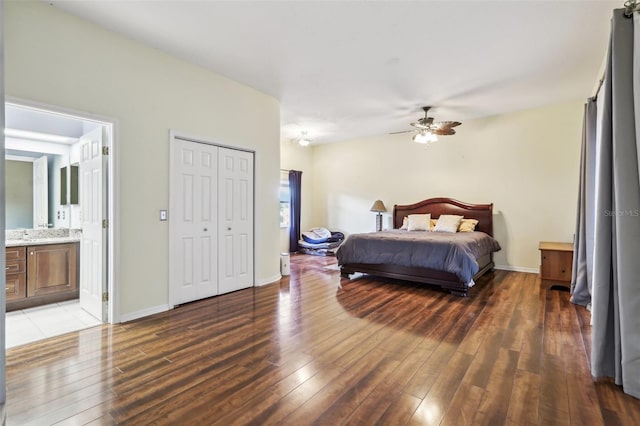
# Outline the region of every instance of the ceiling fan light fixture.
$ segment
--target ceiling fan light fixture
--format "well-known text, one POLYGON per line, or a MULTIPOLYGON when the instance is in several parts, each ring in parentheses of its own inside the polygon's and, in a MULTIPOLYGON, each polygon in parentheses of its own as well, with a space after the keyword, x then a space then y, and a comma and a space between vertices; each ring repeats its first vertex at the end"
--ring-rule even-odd
POLYGON ((431 132, 427 130, 423 130, 413 136, 412 140, 417 143, 426 144, 430 142, 436 142, 437 140, 437 136, 431 132))
POLYGON ((416 128, 415 133, 412 139, 414 142, 424 144, 436 142, 438 141, 437 135, 454 135, 456 132, 452 129, 462 124, 461 122, 453 121, 434 122, 434 118, 428 116, 428 112, 431 108, 429 105, 422 108, 424 110, 425 116, 414 122, 409 124, 415 128, 416 128))
POLYGON ((298 140, 298 144, 303 147, 309 146, 311 140, 307 138, 307 134, 306 130, 301 132, 301 136, 298 140))
POLYGON ((425 144, 429 141, 428 140, 426 133, 422 132, 419 132, 412 137, 412 140, 417 143, 425 144))

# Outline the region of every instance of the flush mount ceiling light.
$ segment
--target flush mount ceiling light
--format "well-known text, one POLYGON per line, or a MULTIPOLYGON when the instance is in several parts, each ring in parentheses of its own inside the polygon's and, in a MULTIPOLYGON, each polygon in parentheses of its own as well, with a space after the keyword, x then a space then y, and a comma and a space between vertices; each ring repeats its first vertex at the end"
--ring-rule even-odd
POLYGON ((301 132, 301 136, 298 140, 298 144, 301 146, 305 147, 309 145, 311 141, 311 140, 307 138, 307 134, 306 130, 301 132))

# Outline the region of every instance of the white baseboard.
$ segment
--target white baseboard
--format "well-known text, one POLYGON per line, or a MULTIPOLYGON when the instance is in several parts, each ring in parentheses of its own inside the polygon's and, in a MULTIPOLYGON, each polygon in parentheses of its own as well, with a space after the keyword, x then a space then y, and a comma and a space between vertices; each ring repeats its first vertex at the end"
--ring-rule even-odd
POLYGON ((519 272, 531 273, 538 274, 539 272, 539 268, 521 267, 517 266, 505 265, 495 265, 494 268, 500 270, 519 272))
POLYGON ((130 321, 141 318, 151 315, 167 311, 169 310, 169 305, 166 304, 144 309, 139 311, 134 312, 120 315, 120 322, 124 323, 130 321))
MULTIPOLYGON (((169 305, 166 304, 148 308, 138 311, 130 313, 120 315, 120 320, 119 322, 123 323, 155 314, 167 311, 170 309, 169 305)), ((279 274, 277 275, 260 281, 256 283, 256 286, 261 286, 269 284, 279 280, 283 277, 279 274)))
POLYGON ((255 286, 261 286, 269 284, 279 280, 282 278, 282 275, 280 274, 275 275, 275 276, 260 280, 256 282, 255 286))

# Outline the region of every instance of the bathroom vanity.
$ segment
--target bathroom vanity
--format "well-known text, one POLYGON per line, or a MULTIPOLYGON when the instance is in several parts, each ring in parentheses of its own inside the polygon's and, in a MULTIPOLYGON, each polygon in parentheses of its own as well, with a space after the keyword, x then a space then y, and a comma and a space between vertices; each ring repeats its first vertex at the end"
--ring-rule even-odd
POLYGON ((6 239, 6 310, 11 311, 73 299, 77 299, 79 294, 79 235, 66 235, 54 232, 59 230, 41 230, 40 233, 25 233, 21 239, 6 239))

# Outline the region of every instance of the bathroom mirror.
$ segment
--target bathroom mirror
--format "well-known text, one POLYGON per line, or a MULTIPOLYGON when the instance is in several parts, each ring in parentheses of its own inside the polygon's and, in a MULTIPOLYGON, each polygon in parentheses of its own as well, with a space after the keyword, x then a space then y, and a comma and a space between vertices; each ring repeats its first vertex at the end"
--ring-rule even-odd
MULTIPOLYGON (((66 223, 59 222, 63 215, 69 218, 69 211, 64 209, 68 209, 71 199, 71 192, 69 188, 70 175, 67 155, 55 155, 47 154, 47 169, 42 173, 46 178, 40 186, 35 179, 34 164, 36 164, 36 159, 44 157, 42 153, 13 150, 6 150, 5 171, 6 194, 5 205, 6 229, 27 229, 47 227, 51 224, 55 227, 69 227, 66 223), (43 211, 44 219, 40 221, 35 221, 36 211, 43 211), (37 205, 34 193, 44 190, 37 205), (60 182, 66 178, 66 183, 60 182), (67 188, 66 192, 62 188, 67 188)), ((77 200, 77 189, 75 189, 76 196, 77 200)))
POLYGON ((78 171, 79 167, 75 164, 70 166, 65 166, 60 168, 60 205, 75 205, 79 204, 79 200, 78 193, 79 195, 78 180, 78 171))
POLYGON ((70 181, 69 196, 71 205, 75 205, 79 204, 79 183, 78 179, 79 175, 79 166, 75 165, 71 165, 69 169, 70 173, 69 177, 70 181))
POLYGON ((67 205, 67 193, 68 195, 67 186, 67 167, 66 166, 60 168, 60 189, 59 187, 60 195, 60 205, 67 205))

